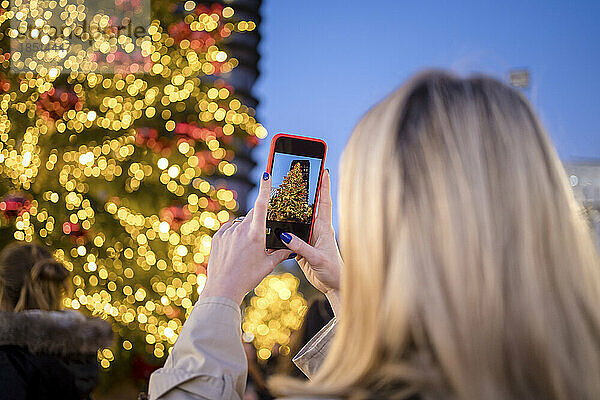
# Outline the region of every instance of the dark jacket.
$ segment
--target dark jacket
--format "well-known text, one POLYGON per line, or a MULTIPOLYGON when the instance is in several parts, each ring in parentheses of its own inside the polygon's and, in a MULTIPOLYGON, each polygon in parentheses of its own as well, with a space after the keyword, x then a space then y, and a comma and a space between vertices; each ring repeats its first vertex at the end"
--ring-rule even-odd
POLYGON ((95 318, 89 319, 80 313, 73 311, 60 311, 50 312, 38 310, 29 310, 21 312, 0 312, 0 400, 87 399, 98 382, 99 370, 97 359, 97 349, 110 347, 112 340, 112 331, 108 322, 95 318))

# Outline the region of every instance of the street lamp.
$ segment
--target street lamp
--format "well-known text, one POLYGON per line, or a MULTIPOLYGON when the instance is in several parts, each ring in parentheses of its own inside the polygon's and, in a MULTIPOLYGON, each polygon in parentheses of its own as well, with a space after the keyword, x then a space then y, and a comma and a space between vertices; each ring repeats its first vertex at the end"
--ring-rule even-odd
POLYGON ((510 84, 514 87, 521 89, 528 89, 530 84, 530 70, 522 68, 524 69, 515 69, 510 71, 509 80, 510 78, 510 84))

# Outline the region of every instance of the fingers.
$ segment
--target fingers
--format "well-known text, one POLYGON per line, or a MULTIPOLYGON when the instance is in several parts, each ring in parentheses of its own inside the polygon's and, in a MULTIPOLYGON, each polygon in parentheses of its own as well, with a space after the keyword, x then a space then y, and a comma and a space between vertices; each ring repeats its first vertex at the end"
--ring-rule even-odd
POLYGON ((322 256, 318 250, 311 246, 301 239, 294 235, 286 232, 282 234, 282 240, 286 245, 290 249, 294 252, 305 258, 307 262, 313 265, 317 265, 321 263, 322 256))
POLYGON ((277 250, 272 252, 271 254, 267 255, 267 258, 271 261, 273 266, 277 265, 288 258, 290 256, 291 252, 291 251, 284 249, 280 249, 282 250, 277 250))
POLYGON ((319 202, 318 207, 317 220, 324 222, 328 224, 332 224, 332 211, 331 188, 330 177, 328 168, 323 174, 319 195, 319 202))
POLYGON ((252 222, 252 228, 256 231, 262 231, 264 234, 266 227, 266 221, 267 209, 270 196, 271 182, 271 176, 266 171, 262 177, 260 183, 259 192, 255 204, 253 211, 252 222))
POLYGON ((237 227, 243 226, 247 226, 248 224, 252 224, 252 221, 254 213, 254 209, 251 209, 246 215, 242 221, 236 224, 237 227))
POLYGON ((221 226, 213 236, 214 237, 218 237, 222 235, 226 230, 234 224, 234 220, 231 220, 227 222, 221 225, 221 226))

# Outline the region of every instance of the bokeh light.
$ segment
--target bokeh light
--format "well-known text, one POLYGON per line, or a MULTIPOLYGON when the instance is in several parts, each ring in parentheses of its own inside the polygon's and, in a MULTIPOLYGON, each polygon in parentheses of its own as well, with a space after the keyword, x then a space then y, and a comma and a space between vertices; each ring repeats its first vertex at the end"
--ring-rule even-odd
POLYGON ((290 273, 269 275, 260 283, 254 291, 255 296, 251 297, 250 304, 246 309, 242 325, 243 339, 247 342, 252 342, 256 348, 258 358, 263 361, 270 358, 275 346, 280 346, 283 353, 289 352, 290 334, 295 330, 299 329, 303 321, 304 316, 307 310, 307 302, 300 292, 298 292, 299 279, 290 273))
MULTIPOLYGON (((227 180, 238 172, 235 157, 239 151, 249 152, 267 132, 255 118, 255 112, 223 77, 240 64, 224 45, 225 38, 256 30, 256 22, 237 18, 234 8, 185 2, 180 10, 175 1, 156 4, 158 17, 145 28, 146 35, 136 40, 116 40, 94 44, 91 55, 103 60, 121 60, 129 69, 105 74, 101 65, 87 64, 85 73, 80 69, 90 53, 48 69, 10 43, 11 38, 0 34, 0 192, 0 227, 10 239, 27 242, 37 240, 47 245, 72 273, 73 295, 64 300, 64 306, 109 320, 118 336, 118 345, 97 353, 102 368, 108 368, 129 352, 154 357, 159 364, 169 352, 204 285, 212 234, 239 212, 238 194, 227 180)), ((35 35, 42 35, 52 13, 61 11, 57 2, 24 2, 1 2, 0 25, 15 38, 18 34, 9 27, 25 23, 36 14, 35 35)), ((79 20, 100 17, 66 7, 64 13, 76 13, 79 20)))

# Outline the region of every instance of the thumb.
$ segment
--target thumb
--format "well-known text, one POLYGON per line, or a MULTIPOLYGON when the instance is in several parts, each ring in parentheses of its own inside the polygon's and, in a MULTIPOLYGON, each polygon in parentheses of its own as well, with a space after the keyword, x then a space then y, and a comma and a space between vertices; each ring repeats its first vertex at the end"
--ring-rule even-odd
POLYGON ((277 250, 267 256, 267 258, 271 261, 273 266, 277 266, 277 265, 285 260, 289 257, 291 253, 289 250, 281 249, 282 250, 277 250))
POLYGON ((281 239, 287 247, 304 258, 305 258, 308 263, 312 265, 316 265, 320 264, 322 256, 318 250, 293 234, 287 232, 283 232, 280 236, 281 239))

